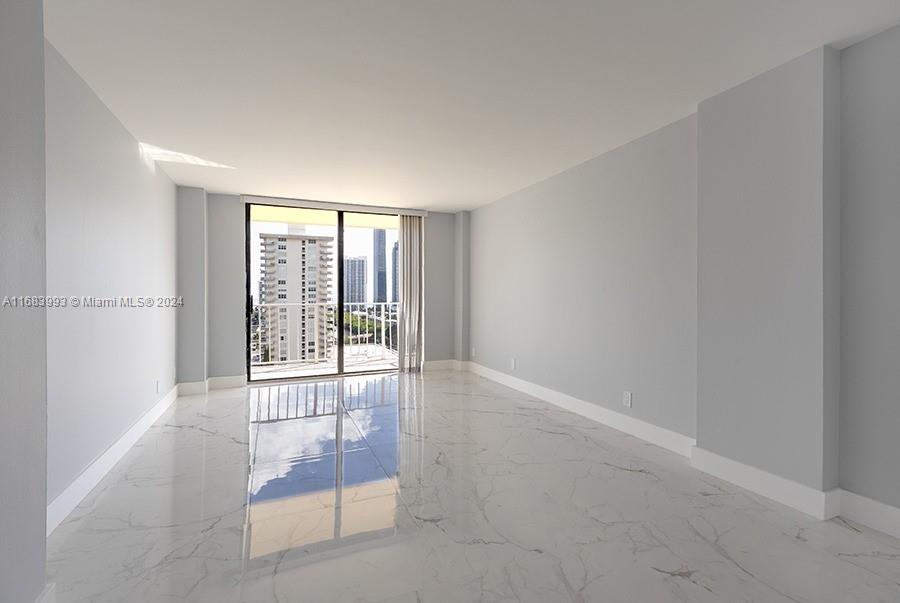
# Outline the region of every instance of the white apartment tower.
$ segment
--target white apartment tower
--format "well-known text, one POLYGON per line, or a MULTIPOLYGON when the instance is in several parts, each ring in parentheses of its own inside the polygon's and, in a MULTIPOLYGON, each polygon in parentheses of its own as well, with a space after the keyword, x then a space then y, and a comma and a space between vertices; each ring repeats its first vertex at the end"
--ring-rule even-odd
POLYGON ((365 303, 367 296, 367 257, 346 257, 344 265, 344 299, 345 303, 365 303))
POLYGON ((334 346, 334 308, 330 301, 331 291, 332 237, 291 234, 260 234, 261 257, 259 339, 262 362, 309 361, 325 361, 331 357, 334 346))

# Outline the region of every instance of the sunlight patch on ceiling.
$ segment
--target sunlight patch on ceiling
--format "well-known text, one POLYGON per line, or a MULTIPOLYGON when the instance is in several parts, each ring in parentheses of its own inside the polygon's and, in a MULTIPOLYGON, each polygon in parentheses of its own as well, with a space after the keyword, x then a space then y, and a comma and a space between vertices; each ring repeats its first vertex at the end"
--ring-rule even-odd
POLYGON ((229 169, 236 169, 231 166, 211 161, 195 156, 175 151, 164 149, 156 146, 141 142, 139 146, 142 157, 149 160, 163 162, 179 163, 207 167, 229 169))

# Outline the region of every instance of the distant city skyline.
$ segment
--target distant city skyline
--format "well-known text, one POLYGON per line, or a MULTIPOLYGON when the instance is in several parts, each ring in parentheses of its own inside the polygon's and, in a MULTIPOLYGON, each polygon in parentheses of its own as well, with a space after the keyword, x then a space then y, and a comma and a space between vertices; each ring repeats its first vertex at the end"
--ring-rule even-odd
MULTIPOLYGON (((366 303, 374 303, 375 296, 374 255, 374 233, 376 229, 359 227, 349 227, 345 229, 344 248, 344 257, 367 257, 366 303)), ((250 220, 251 240, 258 241, 260 234, 305 234, 315 236, 329 236, 336 240, 337 230, 334 226, 320 225, 305 225, 259 220, 250 220)), ((255 285, 250 289, 255 304, 260 303, 258 287, 260 276, 260 266, 262 258, 257 245, 250 245, 250 260, 251 282, 255 285)), ((398 229, 384 229, 385 237, 385 249, 393 248, 398 239, 398 229)), ((336 257, 335 253, 331 272, 332 284, 331 291, 332 297, 330 301, 335 302, 338 287, 336 257)), ((392 267, 385 271, 386 281, 385 287, 386 295, 394 291, 392 267)))
POLYGON ((373 230, 373 255, 374 259, 373 270, 374 281, 373 298, 375 303, 387 302, 386 250, 385 232, 382 228, 373 230))

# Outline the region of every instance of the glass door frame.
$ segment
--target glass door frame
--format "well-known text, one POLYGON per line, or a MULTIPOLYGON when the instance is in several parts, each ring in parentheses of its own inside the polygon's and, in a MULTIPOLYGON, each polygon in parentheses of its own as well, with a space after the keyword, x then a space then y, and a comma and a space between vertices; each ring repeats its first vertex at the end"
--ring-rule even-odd
POLYGON ((328 209, 323 202, 315 202, 309 206, 303 206, 302 202, 285 204, 252 202, 248 201, 245 204, 245 277, 246 281, 245 298, 245 349, 247 382, 253 384, 353 376, 396 372, 397 368, 345 372, 344 343, 344 268, 344 213, 354 214, 398 215, 382 211, 367 211, 364 206, 348 210, 338 208, 328 209), (337 280, 336 313, 337 317, 336 324, 337 334, 336 343, 337 353, 336 372, 331 372, 300 377, 294 376, 253 379, 251 371, 251 326, 253 310, 253 301, 251 285, 251 253, 250 249, 251 229, 251 210, 252 206, 260 206, 332 211, 337 214, 337 260, 336 276, 337 280))

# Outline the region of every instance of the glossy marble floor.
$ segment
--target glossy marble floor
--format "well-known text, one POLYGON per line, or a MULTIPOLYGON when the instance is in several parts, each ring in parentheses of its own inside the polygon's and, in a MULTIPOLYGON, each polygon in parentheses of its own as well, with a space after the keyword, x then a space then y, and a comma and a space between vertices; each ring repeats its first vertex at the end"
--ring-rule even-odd
POLYGON ((839 520, 821 523, 694 470, 678 456, 468 373, 437 372, 416 378, 385 376, 223 391, 180 399, 48 541, 48 568, 59 601, 335 602, 340 601, 629 601, 900 601, 900 541, 839 520))

